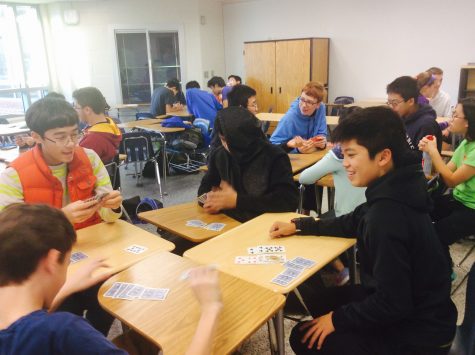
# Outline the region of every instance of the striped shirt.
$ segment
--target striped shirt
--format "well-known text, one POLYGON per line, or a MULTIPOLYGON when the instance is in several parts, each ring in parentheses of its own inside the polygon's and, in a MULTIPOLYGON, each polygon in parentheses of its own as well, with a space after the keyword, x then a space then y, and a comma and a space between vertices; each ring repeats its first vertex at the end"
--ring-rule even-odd
MULTIPOLYGON (((24 199, 23 190, 18 173, 14 168, 8 167, 0 173, 0 211, 9 205, 15 203, 23 203, 24 199)), ((112 187, 109 175, 101 160, 97 154, 92 149, 83 148, 88 157, 93 169, 93 174, 97 177, 94 190, 96 194, 99 194, 112 191, 112 187)), ((66 182, 67 172, 67 164, 63 163, 59 165, 49 167, 53 175, 61 182, 63 190, 63 201, 62 205, 65 206, 70 203, 70 199, 66 182)), ((109 208, 100 208, 99 213, 100 217, 106 222, 112 222, 116 220, 120 217, 121 213, 116 213, 109 208)))

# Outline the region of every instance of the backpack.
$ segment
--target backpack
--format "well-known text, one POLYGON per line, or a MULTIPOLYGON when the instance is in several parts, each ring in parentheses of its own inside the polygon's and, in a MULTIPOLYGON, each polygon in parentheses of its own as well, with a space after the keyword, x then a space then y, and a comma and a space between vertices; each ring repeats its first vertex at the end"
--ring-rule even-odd
POLYGON ((163 208, 163 204, 158 200, 149 197, 145 197, 141 200, 139 196, 135 196, 131 198, 123 201, 123 205, 127 213, 134 224, 143 224, 148 223, 139 219, 138 215, 139 213, 153 210, 157 210, 163 208))

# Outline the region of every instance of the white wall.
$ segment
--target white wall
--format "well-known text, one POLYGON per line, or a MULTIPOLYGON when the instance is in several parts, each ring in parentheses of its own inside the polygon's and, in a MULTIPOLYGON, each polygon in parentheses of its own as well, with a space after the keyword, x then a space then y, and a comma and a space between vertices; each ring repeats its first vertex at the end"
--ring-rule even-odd
POLYGON ((375 0, 341 0, 329 1, 315 0, 311 1, 295 0, 263 0, 257 1, 223 5, 226 71, 245 75, 242 52, 244 41, 309 37, 330 37, 330 60, 329 91, 331 101, 335 96, 346 95, 353 96, 357 99, 374 98, 384 98, 386 85, 400 75, 414 75, 432 66, 440 66, 445 72, 443 87, 451 96, 454 103, 458 94, 458 89, 460 66, 470 62, 475 62, 475 28, 474 24, 475 4, 473 0, 444 1, 440 0, 402 0, 395 2, 375 0))
POLYGON ((117 68, 115 41, 113 29, 124 29, 156 28, 161 29, 180 29, 184 45, 180 49, 182 56, 182 81, 195 80, 205 84, 207 80, 203 78, 203 70, 214 71, 220 75, 224 75, 224 51, 221 2, 214 0, 99 0, 86 2, 56 3, 41 6, 43 20, 45 24, 45 30, 53 89, 62 92, 68 97, 75 88, 92 85, 98 87, 111 105, 121 103, 119 78, 117 68), (79 25, 73 26, 64 25, 62 18, 62 9, 71 7, 77 9, 80 19, 79 25), (206 15, 207 22, 204 26, 200 24, 200 14, 206 15), (212 49, 214 54, 209 54, 212 49))

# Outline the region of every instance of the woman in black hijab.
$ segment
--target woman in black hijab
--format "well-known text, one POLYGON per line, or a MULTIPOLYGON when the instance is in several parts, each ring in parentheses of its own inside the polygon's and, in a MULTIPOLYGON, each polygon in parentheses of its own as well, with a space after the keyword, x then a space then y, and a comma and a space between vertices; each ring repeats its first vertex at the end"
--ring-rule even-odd
POLYGON ((298 191, 293 181, 290 161, 287 154, 277 146, 270 144, 261 129, 259 120, 249 111, 240 107, 230 107, 218 112, 215 123, 214 129, 223 144, 211 153, 208 165, 208 170, 202 181, 197 194, 208 193, 204 207, 208 213, 216 213, 223 212, 243 223, 265 212, 290 212, 296 210, 298 203, 298 191))

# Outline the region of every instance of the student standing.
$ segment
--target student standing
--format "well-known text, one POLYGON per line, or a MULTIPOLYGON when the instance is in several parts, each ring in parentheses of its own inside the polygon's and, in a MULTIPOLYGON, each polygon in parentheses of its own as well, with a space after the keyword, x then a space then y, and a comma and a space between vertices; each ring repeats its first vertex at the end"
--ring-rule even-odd
POLYGON ((429 216, 431 204, 426 188, 426 180, 420 168, 420 162, 407 147, 404 127, 395 113, 385 107, 373 107, 357 112, 333 131, 335 141, 340 142, 344 155, 344 167, 353 186, 367 187, 366 193, 367 201, 353 212, 334 219, 316 220, 312 218, 301 218, 293 220, 289 223, 277 222, 270 229, 270 237, 281 237, 289 235, 331 235, 339 237, 356 237, 361 269, 361 285, 332 288, 307 303, 315 319, 294 326, 290 340, 291 345, 296 354, 332 354, 345 355, 374 354, 383 355, 432 354, 447 354, 455 332, 457 311, 450 297, 450 267, 429 216))
POLYGON ((443 70, 437 67, 431 67, 426 71, 431 73, 435 77, 434 85, 434 89, 431 96, 429 98, 429 102, 436 112, 438 117, 450 117, 452 113, 451 102, 450 95, 441 89, 441 85, 443 80, 443 70))

